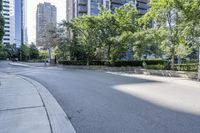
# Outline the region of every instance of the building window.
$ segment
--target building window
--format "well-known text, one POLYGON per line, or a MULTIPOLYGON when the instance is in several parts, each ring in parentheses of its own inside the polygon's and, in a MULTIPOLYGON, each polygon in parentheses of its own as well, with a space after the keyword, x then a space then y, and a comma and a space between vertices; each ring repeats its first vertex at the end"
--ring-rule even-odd
POLYGON ((3 7, 7 8, 11 7, 8 5, 3 5, 3 7))
POLYGON ((4 36, 9 37, 10 35, 9 34, 5 34, 4 36))
POLYGON ((10 18, 3 18, 6 20, 10 20, 10 18))
POLYGON ((9 38, 5 38, 2 40, 6 41, 10 41, 10 39, 9 38))
POLYGON ((9 14, 5 13, 2 15, 7 16, 11 16, 9 14))
POLYGON ((5 3, 9 4, 11 2, 7 1, 3 1, 3 3, 5 3))
POLYGON ((3 11, 8 12, 10 11, 7 9, 3 9, 3 11))

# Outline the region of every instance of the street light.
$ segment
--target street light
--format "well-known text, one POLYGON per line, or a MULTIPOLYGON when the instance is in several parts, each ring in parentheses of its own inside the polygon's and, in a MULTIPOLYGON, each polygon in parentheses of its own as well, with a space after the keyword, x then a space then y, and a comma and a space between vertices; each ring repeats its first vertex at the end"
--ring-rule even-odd
POLYGON ((200 81, 200 44, 199 46, 199 58, 198 71, 198 81, 200 81))

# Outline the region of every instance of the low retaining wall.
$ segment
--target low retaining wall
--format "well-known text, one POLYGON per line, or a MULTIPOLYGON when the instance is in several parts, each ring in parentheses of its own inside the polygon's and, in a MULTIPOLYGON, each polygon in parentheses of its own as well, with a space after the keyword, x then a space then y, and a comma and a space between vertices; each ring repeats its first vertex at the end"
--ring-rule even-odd
POLYGON ((181 77, 191 79, 197 79, 198 76, 197 72, 193 72, 179 71, 164 70, 146 70, 145 69, 144 74, 151 75, 167 76, 170 77, 181 77))
POLYGON ((97 66, 80 66, 64 65, 60 65, 58 66, 70 69, 78 69, 95 70, 109 71, 114 72, 123 72, 139 74, 154 75, 162 76, 173 77, 181 77, 191 79, 197 79, 198 77, 198 73, 196 72, 177 71, 167 70, 154 70, 146 69, 135 67, 113 67, 97 66))

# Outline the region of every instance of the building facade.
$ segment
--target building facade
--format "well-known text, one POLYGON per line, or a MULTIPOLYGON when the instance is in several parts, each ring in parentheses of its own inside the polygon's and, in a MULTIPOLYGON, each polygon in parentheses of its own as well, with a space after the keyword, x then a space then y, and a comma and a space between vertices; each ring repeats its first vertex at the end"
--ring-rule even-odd
POLYGON ((21 0, 21 40, 22 42, 20 43, 24 44, 28 44, 28 40, 27 29, 27 0, 21 0))
POLYGON ((36 44, 37 46, 42 48, 43 46, 43 49, 46 44, 47 46, 46 42, 47 38, 47 33, 50 28, 56 27, 57 23, 57 10, 55 6, 50 4, 51 3, 44 2, 46 3, 42 3, 38 4, 37 8, 36 19, 36 44))
POLYGON ((75 16, 75 13, 74 10, 75 12, 74 7, 76 6, 75 3, 76 5, 76 0, 66 0, 66 20, 68 21, 72 20, 75 16))
POLYGON ((3 0, 3 11, 2 13, 4 17, 5 21, 5 28, 4 26, 5 33, 3 39, 3 44, 14 44, 16 43, 15 36, 15 0, 3 0))
MULTIPOLYGON (((138 12, 140 15, 144 15, 147 11, 149 8, 149 4, 148 6, 149 0, 75 0, 74 3, 74 17, 76 17, 81 16, 85 14, 93 16, 94 15, 98 15, 99 11, 98 6, 99 4, 104 6, 106 8, 104 9, 111 10, 113 13, 115 8, 118 8, 129 2, 133 2, 133 3, 138 10, 138 12)), ((66 1, 69 2, 69 0, 66 1)), ((71 11, 73 11, 72 9, 71 11)))
POLYGON ((149 0, 111 0, 110 3, 110 8, 113 12, 115 8, 118 8, 122 6, 127 3, 132 2, 133 2, 133 3, 137 9, 139 14, 142 15, 143 15, 148 11, 149 7, 148 2, 149 4, 149 0))
POLYGON ((27 26, 27 0, 18 0, 16 1, 15 2, 15 39, 17 47, 20 47, 21 44, 28 44, 27 26))
POLYGON ((75 7, 74 5, 75 12, 74 10, 75 14, 74 16, 76 17, 81 16, 85 14, 93 16, 96 15, 98 15, 99 11, 98 6, 98 4, 103 5, 104 5, 104 1, 106 0, 75 0, 75 5, 74 3, 75 7))

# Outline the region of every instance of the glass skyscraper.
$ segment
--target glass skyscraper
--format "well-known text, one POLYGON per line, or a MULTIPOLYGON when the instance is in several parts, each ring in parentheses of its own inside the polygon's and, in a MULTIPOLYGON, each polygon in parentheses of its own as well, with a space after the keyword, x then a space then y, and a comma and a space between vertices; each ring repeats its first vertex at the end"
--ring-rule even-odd
POLYGON ((22 44, 28 44, 27 26, 27 0, 19 0, 15 1, 15 40, 18 47, 22 44))

